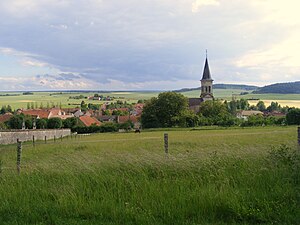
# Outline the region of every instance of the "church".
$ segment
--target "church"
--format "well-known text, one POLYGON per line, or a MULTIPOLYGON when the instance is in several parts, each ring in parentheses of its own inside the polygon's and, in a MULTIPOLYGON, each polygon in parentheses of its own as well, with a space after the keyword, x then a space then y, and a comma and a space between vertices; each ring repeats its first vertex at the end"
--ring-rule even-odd
POLYGON ((199 113, 199 108, 201 103, 210 100, 214 100, 213 91, 213 80, 211 76, 208 60, 207 53, 204 67, 202 79, 200 80, 201 82, 201 86, 200 97, 198 98, 189 98, 189 109, 197 113, 198 111, 199 113))

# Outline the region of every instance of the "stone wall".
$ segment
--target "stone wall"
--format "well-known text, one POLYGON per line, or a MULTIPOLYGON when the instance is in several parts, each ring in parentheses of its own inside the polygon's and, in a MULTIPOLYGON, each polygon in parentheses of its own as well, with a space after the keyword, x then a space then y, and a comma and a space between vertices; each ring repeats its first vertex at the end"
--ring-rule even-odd
POLYGON ((11 144, 16 143, 18 138, 21 141, 32 141, 34 135, 35 140, 44 140, 46 135, 47 139, 54 139, 54 135, 57 138, 63 137, 71 135, 71 130, 69 129, 48 129, 46 130, 16 130, 0 131, 0 144, 11 144))

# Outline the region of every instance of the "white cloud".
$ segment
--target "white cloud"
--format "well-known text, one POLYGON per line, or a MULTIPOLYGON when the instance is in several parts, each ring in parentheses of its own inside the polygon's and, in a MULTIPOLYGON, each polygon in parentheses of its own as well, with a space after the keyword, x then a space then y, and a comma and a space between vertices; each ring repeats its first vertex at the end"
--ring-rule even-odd
POLYGON ((195 0, 195 2, 193 2, 192 7, 192 12, 195 13, 199 11, 200 9, 201 8, 205 6, 219 6, 220 4, 221 3, 217 0, 195 0))
MULTIPOLYGON (((299 4, 297 0, 255 0, 251 1, 191 0, 130 0, 126 1, 112 0, 108 1, 98 0, 13 0, 9 1, 0 1, 0 27, 1 45, 0 52, 11 68, 6 68, 2 62, 0 76, 25 76, 29 78, 36 74, 57 74, 61 71, 69 71, 84 75, 76 81, 59 79, 42 80, 43 88, 77 88, 84 87, 89 88, 126 89, 168 89, 197 86, 202 72, 205 49, 209 49, 210 62, 215 62, 210 66, 216 82, 238 82, 242 83, 255 82, 281 82, 299 79, 300 69, 300 16, 298 12, 299 4), (18 69, 11 69, 17 64, 18 69)), ((41 84, 35 81, 33 86, 21 80, 22 85, 36 88, 41 84)))

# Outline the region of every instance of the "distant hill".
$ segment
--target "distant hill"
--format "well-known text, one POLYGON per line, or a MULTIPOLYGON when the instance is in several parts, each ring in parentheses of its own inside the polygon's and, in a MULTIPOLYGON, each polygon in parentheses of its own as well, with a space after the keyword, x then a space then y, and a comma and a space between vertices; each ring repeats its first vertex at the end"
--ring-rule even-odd
MULTIPOLYGON (((258 86, 247 85, 231 84, 214 84, 213 87, 215 89, 236 89, 247 90, 247 91, 251 90, 255 90, 259 88, 258 86)), ((185 92, 189 91, 200 90, 200 87, 196 87, 198 88, 184 88, 179 90, 175 90, 175 92, 185 92)))
POLYGON ((256 94, 264 94, 269 93, 286 94, 300 94, 300 81, 296 81, 298 82, 282 83, 278 83, 262 87, 252 93, 256 94))

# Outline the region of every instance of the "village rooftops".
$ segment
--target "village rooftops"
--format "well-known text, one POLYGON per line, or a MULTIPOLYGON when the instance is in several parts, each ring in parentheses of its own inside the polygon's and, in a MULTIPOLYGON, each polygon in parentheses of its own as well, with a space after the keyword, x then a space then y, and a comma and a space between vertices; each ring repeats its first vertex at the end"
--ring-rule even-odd
POLYGON ((5 122, 9 120, 13 115, 10 113, 6 113, 2 115, 0 115, 0 122, 4 123, 5 122))
POLYGON ((82 116, 78 118, 80 119, 80 121, 86 126, 96 125, 99 126, 101 125, 101 122, 96 119, 96 118, 88 116, 82 116))

